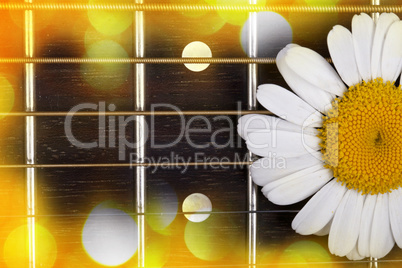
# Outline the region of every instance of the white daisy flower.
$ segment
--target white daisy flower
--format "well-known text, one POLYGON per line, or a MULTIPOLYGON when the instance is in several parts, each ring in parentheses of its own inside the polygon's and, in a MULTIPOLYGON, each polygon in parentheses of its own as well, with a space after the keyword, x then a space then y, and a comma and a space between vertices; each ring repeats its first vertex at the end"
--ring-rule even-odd
POLYGON ((355 260, 367 257, 381 258, 388 254, 395 244, 402 248, 402 89, 395 85, 402 68, 402 21, 393 13, 383 13, 375 23, 368 14, 354 15, 352 22, 352 32, 342 26, 337 25, 330 32, 327 39, 329 51, 336 70, 322 57, 310 49, 293 44, 288 45, 277 56, 277 67, 287 83, 294 93, 277 85, 267 84, 259 86, 257 96, 259 103, 279 117, 260 115, 247 115, 239 118, 238 132, 246 141, 248 149, 255 154, 262 157, 251 165, 251 172, 254 182, 262 187, 262 192, 271 202, 281 205, 289 205, 314 195, 292 221, 292 229, 303 235, 328 235, 329 252, 355 260), (280 157, 285 159, 285 165, 273 167, 267 164, 280 157))

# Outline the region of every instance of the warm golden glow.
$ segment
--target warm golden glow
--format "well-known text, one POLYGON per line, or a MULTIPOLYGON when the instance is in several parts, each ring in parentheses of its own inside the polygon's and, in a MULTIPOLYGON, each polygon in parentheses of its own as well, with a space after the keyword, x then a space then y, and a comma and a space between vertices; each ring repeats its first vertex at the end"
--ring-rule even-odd
POLYGON ((307 4, 312 6, 317 5, 333 5, 337 4, 339 0, 304 0, 306 3, 307 4))
POLYGON ((194 222, 188 221, 185 228, 184 237, 186 245, 190 252, 196 257, 202 260, 215 261, 223 258, 232 251, 232 250, 235 245, 237 237, 234 233, 222 231, 222 230, 233 228, 233 223, 228 218, 223 215, 214 215, 203 222, 194 222))
MULTIPOLYGON (((7 238, 4 247, 4 259, 8 268, 23 267, 27 267, 29 262, 29 248, 28 229, 28 225, 22 225, 11 232, 7 238)), ((57 247, 56 242, 52 234, 45 228, 36 223, 35 228, 35 254, 36 266, 38 267, 49 268, 54 266, 57 254, 57 247)))
MULTIPOLYGON (((218 13, 227 23, 235 25, 242 26, 248 18, 250 13, 246 12, 234 12, 222 11, 218 11, 218 13)), ((209 4, 222 6, 223 5, 249 5, 251 1, 247 0, 206 0, 209 4)), ((256 0, 256 4, 259 6, 265 6, 266 2, 266 0, 256 0)))
MULTIPOLYGON (((0 74, 0 113, 7 113, 11 111, 14 105, 15 99, 15 94, 13 86, 10 83, 5 77, 0 74)), ((0 119, 4 118, 5 116, 0 115, 0 119)))
POLYGON ((316 267, 332 267, 331 258, 327 251, 319 244, 313 241, 299 241, 292 244, 283 251, 279 258, 280 267, 301 267, 305 268, 316 267), (313 263, 318 263, 314 266, 313 263))
MULTIPOLYGON (((147 244, 148 244, 146 252, 145 261, 146 267, 161 268, 166 264, 168 260, 171 253, 171 247, 172 245, 171 236, 168 236, 156 234, 154 235, 150 235, 147 239, 147 244)), ((178 245, 176 240, 174 246, 178 245)))
MULTIPOLYGON (((88 10, 88 16, 91 23, 94 28, 102 34, 110 36, 119 34, 126 30, 133 22, 133 13, 127 11, 117 12, 105 10, 88 10)), ((94 4, 104 3, 106 1, 96 0, 90 0, 89 3, 94 4)))
MULTIPOLYGON (((293 30, 295 40, 295 43, 300 43, 299 39, 300 40, 310 42, 313 40, 320 40, 320 39, 324 41, 328 33, 332 28, 332 27, 338 23, 338 12, 317 13, 312 16, 301 13, 295 12, 290 12, 288 16, 288 20, 293 30)), ((336 7, 336 0, 295 0, 295 6, 315 6, 336 7)))

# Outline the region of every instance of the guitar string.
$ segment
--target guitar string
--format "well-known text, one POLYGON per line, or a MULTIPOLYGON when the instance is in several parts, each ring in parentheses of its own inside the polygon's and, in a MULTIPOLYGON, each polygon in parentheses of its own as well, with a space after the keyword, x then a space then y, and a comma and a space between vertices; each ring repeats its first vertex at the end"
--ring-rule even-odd
POLYGON ((191 166, 195 167, 204 166, 213 167, 220 166, 224 167, 229 166, 239 166, 243 167, 247 165, 250 165, 254 162, 250 161, 236 161, 228 162, 224 161, 216 162, 203 162, 190 162, 189 163, 183 162, 156 163, 102 163, 96 164, 92 163, 82 164, 1 164, 0 169, 3 168, 99 168, 103 167, 107 168, 112 167, 116 168, 123 167, 136 167, 140 166, 147 167, 182 167, 191 166))
POLYGON ((81 3, 15 3, 9 2, 7 3, 0 3, 0 10, 86 10, 102 10, 125 11, 134 11, 163 12, 161 11, 171 12, 175 11, 182 12, 193 11, 191 12, 202 11, 214 11, 237 12, 259 12, 263 11, 284 12, 309 13, 357 13, 364 12, 368 13, 379 12, 389 12, 398 13, 402 12, 402 5, 383 5, 379 6, 375 5, 344 5, 332 6, 326 5, 310 6, 288 5, 269 5, 265 6, 257 5, 195 5, 152 3, 147 4, 121 3, 101 3, 97 4, 81 3))
MULTIPOLYGON (((147 57, 139 58, 80 58, 76 57, 68 58, 42 58, 38 57, 34 58, 14 57, 0 57, 0 63, 7 64, 19 64, 23 63, 46 64, 102 64, 106 63, 125 64, 182 64, 189 63, 228 64, 275 64, 276 62, 275 58, 145 58, 147 57)), ((330 63, 333 61, 329 58, 325 59, 330 63)))
POLYGON ((265 110, 257 110, 253 111, 245 110, 202 110, 198 111, 121 111, 117 112, 105 111, 90 112, 86 111, 82 111, 73 113, 56 111, 57 112, 0 112, 0 116, 6 116, 21 117, 30 116, 45 117, 43 116, 52 117, 79 116, 128 116, 132 115, 155 116, 178 116, 201 115, 209 116, 220 115, 236 115, 240 116, 250 114, 268 115, 272 115, 272 112, 265 110))

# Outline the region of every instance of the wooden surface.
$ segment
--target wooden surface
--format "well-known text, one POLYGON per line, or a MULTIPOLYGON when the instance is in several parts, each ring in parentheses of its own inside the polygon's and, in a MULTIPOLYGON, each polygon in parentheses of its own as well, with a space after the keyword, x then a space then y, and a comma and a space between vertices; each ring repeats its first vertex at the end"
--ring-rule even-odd
MULTIPOLYGON (((212 167, 188 167, 148 168, 146 172, 146 185, 147 203, 151 210, 146 211, 146 218, 159 217, 163 218, 176 213, 173 221, 163 232, 147 225, 146 244, 154 259, 162 259, 165 267, 247 267, 247 221, 249 213, 247 203, 247 170, 246 166, 212 167), (213 212, 208 222, 201 223, 207 231, 199 235, 207 237, 216 250, 228 249, 218 260, 199 260, 185 245, 185 230, 188 222, 181 209, 184 199, 192 193, 203 193, 212 201, 213 212), (153 203, 174 202, 173 206, 177 205, 177 211, 154 210, 153 203), (220 240, 214 240, 214 234, 219 234, 220 240)), ((37 170, 37 222, 47 228, 57 241, 57 259, 54 267, 69 267, 78 264, 82 267, 102 267, 85 254, 81 243, 81 234, 84 223, 92 209, 100 203, 107 201, 134 217, 136 202, 135 169, 126 168, 45 168, 37 170)), ((146 65, 146 110, 151 110, 153 104, 170 104, 181 110, 226 110, 247 109, 247 65, 212 65, 200 73, 191 72, 182 65, 146 65)), ((173 146, 166 148, 155 148, 151 143, 151 139, 159 144, 167 144, 179 137, 182 124, 178 116, 159 116, 154 118, 146 117, 150 128, 149 139, 145 146, 146 156, 154 160, 178 156, 188 160, 195 160, 197 152, 207 159, 243 160, 247 151, 245 144, 237 135, 237 116, 226 116, 217 120, 214 116, 205 116, 206 120, 212 123, 210 133, 204 119, 193 120, 190 127, 196 131, 190 135, 191 141, 207 148, 195 149, 184 136, 173 146), (224 128, 230 129, 216 136, 216 143, 211 142, 211 133, 224 128), (222 148, 218 145, 234 142, 222 148)), ((68 111, 77 104, 103 102, 116 105, 116 111, 134 111, 134 78, 135 66, 129 65, 129 74, 120 86, 112 90, 101 90, 91 87, 82 76, 80 64, 44 64, 36 66, 36 107, 38 111, 68 111)), ((195 29, 203 22, 176 12, 145 15, 146 35, 146 57, 180 57, 183 47, 191 41, 203 41, 209 45, 215 57, 246 57, 238 42, 239 27, 227 24, 214 34, 198 36, 195 29)), ((257 234, 257 267, 276 267, 286 249, 298 242, 306 241, 317 244, 328 255, 327 237, 300 236, 291 229, 291 220, 306 201, 290 206, 275 206, 258 191, 257 234)), ((134 149, 128 148, 125 152, 126 160, 119 159, 118 148, 103 148, 83 149, 77 148, 68 141, 64 129, 65 117, 37 117, 37 164, 50 164, 121 163, 128 160, 134 149)), ((85 32, 90 27, 85 12, 66 12, 60 11, 51 23, 36 33, 36 56, 49 57, 85 57, 85 32)), ((24 169, 14 170, 3 170, 0 185, 0 206, 5 199, 1 212, 0 244, 2 245, 11 231, 25 222, 25 188, 24 169)), ((24 164, 24 118, 6 118, 1 120, 0 164, 24 164)), ((312 23, 309 18, 295 17, 294 42, 312 48, 327 57, 326 34, 330 28, 325 16, 317 15, 312 23)), ((77 139, 84 142, 99 141, 99 117, 81 117, 73 119, 73 129, 77 139)), ((23 65, 0 66, 1 71, 11 70, 15 81, 16 102, 13 111, 23 111, 23 65)), ((258 75, 259 84, 274 83, 287 87, 275 65, 260 65, 258 75)), ((0 36, 2 49, 9 52, 6 56, 18 56, 22 49, 22 30, 12 25, 14 48, 0 36)), ((301 267, 367 267, 367 263, 349 263, 346 258, 328 257, 331 262, 322 264, 318 255, 316 262, 301 267)), ((396 247, 379 267, 399 267, 402 254, 396 247)), ((132 57, 132 25, 120 37, 120 43, 132 57)), ((334 22, 349 27, 352 14, 337 14, 334 22)), ((128 141, 134 142, 135 129, 131 121, 123 134, 128 141)), ((89 66, 87 76, 95 79, 106 75, 93 67, 89 66)), ((138 255, 134 255, 123 267, 136 267, 138 255)), ((184 120, 187 125, 195 116, 185 116, 184 120)), ((0 11, 11 22, 8 12, 0 11)), ((117 129, 106 134, 119 135, 117 129)), ((121 79, 118 74, 108 79, 121 79)), ((162 106, 160 110, 168 110, 167 106, 162 106)), ((292 14, 283 14, 287 19, 292 14)), ((121 66, 123 73, 127 66, 121 66)), ((340 1, 351 3, 359 1, 340 1)))

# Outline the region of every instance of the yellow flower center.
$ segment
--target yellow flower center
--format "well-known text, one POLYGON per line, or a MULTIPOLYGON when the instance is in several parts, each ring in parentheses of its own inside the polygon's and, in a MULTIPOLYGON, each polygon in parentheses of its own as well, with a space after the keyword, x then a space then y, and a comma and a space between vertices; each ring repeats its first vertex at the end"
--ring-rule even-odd
POLYGON ((324 117, 324 122, 319 136, 322 140, 321 149, 326 168, 332 169, 336 178, 350 189, 355 189, 364 194, 372 194, 385 193, 402 186, 402 93, 401 86, 397 87, 390 82, 384 83, 381 78, 350 87, 343 97, 334 101, 328 115, 324 117))

